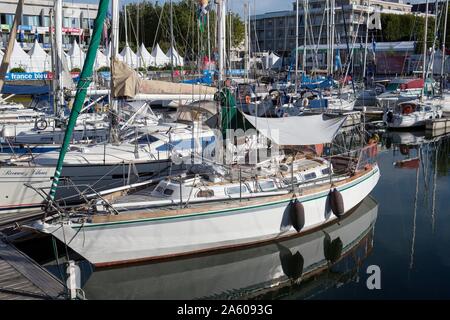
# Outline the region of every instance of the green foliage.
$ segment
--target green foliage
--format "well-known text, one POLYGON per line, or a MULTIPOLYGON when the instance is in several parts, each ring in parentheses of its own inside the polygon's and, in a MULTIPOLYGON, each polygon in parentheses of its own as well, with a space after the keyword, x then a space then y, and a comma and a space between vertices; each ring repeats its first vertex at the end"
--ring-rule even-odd
MULTIPOLYGON (((416 48, 416 52, 419 53, 423 52, 423 47, 425 23, 425 18, 410 14, 405 15, 389 14, 381 14, 382 34, 382 41, 417 41, 416 48)), ((433 17, 429 17, 428 22, 427 45, 431 47, 434 37, 434 28, 435 20, 433 17)))
POLYGON ((110 71, 110 67, 106 66, 102 66, 104 67, 100 67, 97 71, 98 72, 108 72, 110 71))
POLYGON ((27 71, 24 68, 20 67, 14 67, 16 68, 12 68, 10 71, 10 73, 24 73, 27 71))
MULTIPOLYGON (((140 3, 132 3, 127 5, 128 21, 128 41, 133 50, 136 50, 135 43, 139 43, 143 42, 147 48, 151 48, 158 43, 165 53, 170 47, 171 38, 170 35, 170 6, 167 2, 162 4, 159 2, 154 3, 145 1, 140 3), (137 28, 139 28, 139 38, 136 42, 137 34, 137 28), (139 5, 139 20, 137 15, 139 5)), ((214 11, 210 11, 209 25, 204 25, 203 32, 200 31, 197 13, 198 7, 198 1, 194 0, 182 0, 173 4, 173 26, 175 46, 181 56, 190 59, 194 59, 199 55, 205 55, 208 51, 208 26, 210 33, 211 53, 215 46, 215 27, 216 15, 214 11)), ((231 14, 232 28, 232 44, 235 46, 241 43, 244 37, 244 25, 238 14, 231 14)), ((120 17, 120 24, 122 27, 120 31, 120 48, 124 48, 125 42, 124 13, 122 10, 120 17)), ((229 23, 229 16, 227 22, 227 27, 229 23)))

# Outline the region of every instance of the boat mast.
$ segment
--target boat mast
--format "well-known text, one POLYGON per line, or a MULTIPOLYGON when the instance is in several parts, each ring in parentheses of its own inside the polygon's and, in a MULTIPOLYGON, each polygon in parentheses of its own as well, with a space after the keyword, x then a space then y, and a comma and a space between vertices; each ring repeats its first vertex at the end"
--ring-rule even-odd
POLYGON ((208 69, 210 72, 212 67, 211 62, 211 45, 210 28, 210 10, 208 10, 207 15, 207 33, 208 51, 208 69))
POLYGON ((70 142, 77 119, 85 100, 88 88, 92 80, 92 74, 97 52, 101 39, 104 22, 109 5, 109 0, 100 0, 97 16, 95 20, 93 34, 89 46, 86 57, 77 87, 77 92, 75 98, 74 104, 72 109, 59 156, 48 199, 51 203, 53 201, 55 196, 64 161, 65 155, 69 148, 70 142))
POLYGON ((331 74, 333 77, 334 71, 334 50, 335 30, 335 0, 331 0, 331 32, 330 36, 331 44, 331 74))
POLYGON ((172 0, 170 0, 170 25, 171 43, 171 50, 170 48, 171 56, 171 80, 173 83, 174 79, 174 41, 173 22, 173 4, 172 0))
POLYGON ((306 47, 307 43, 307 12, 308 0, 304 0, 303 4, 304 4, 303 12, 304 26, 304 40, 303 49, 302 66, 302 70, 305 75, 306 71, 306 60, 307 51, 306 47))
POLYGON ((249 81, 248 66, 248 58, 249 52, 248 48, 249 44, 249 41, 248 36, 249 38, 248 29, 248 19, 247 21, 248 15, 248 4, 246 1, 244 4, 244 19, 245 39, 245 54, 244 61, 245 77, 245 81, 247 82, 249 81))
POLYGON ((55 55, 56 59, 55 63, 56 83, 56 90, 55 95, 56 101, 56 105, 55 116, 64 106, 64 94, 63 90, 65 85, 64 80, 63 71, 63 67, 62 63, 64 56, 64 52, 62 46, 62 22, 63 18, 62 5, 63 0, 56 0, 54 9, 55 15, 55 45, 56 51, 55 55))
POLYGON ((125 3, 124 8, 124 17, 125 33, 125 44, 127 47, 129 46, 128 41, 128 24, 127 11, 127 7, 125 3))
POLYGON ((17 30, 19 25, 21 24, 21 20, 24 0, 19 0, 16 10, 12 28, 11 29, 7 49, 3 57, 2 63, 0 67, 0 93, 3 87, 5 77, 10 63, 10 59, 16 39, 17 30))
POLYGON ((111 12, 112 16, 111 30, 110 51, 110 72, 111 76, 110 87, 110 94, 109 99, 111 111, 110 118, 110 135, 109 139, 111 143, 115 143, 119 140, 116 126, 118 111, 118 102, 113 96, 114 89, 113 72, 116 58, 118 54, 119 44, 119 0, 112 0, 111 12))
POLYGON ((219 75, 218 73, 219 90, 224 79, 224 72, 225 50, 226 50, 225 45, 225 41, 226 19, 226 0, 217 0, 217 6, 218 28, 218 34, 219 66, 219 75))
POLYGON ((427 54, 427 43, 428 23, 428 16, 429 0, 426 0, 425 19, 425 26, 424 35, 423 58, 423 78, 425 81, 427 74, 426 62, 427 54))
POLYGON ((298 56, 299 38, 299 2, 300 1, 296 0, 296 38, 295 57, 295 93, 297 93, 298 89, 298 74, 299 60, 298 56))
POLYGON ((442 52, 441 72, 441 80, 442 90, 445 89, 444 84, 445 84, 444 77, 444 72, 446 53, 445 51, 446 47, 446 34, 447 26, 448 10, 448 6, 449 0, 446 0, 445 10, 444 27, 443 33, 442 52))
MULTIPOLYGON (((367 53, 369 26, 370 8, 370 0, 368 0, 367 17, 366 25, 365 44, 364 55, 363 66, 363 70, 362 77, 363 75, 363 80, 366 78, 366 67, 367 53)), ((363 81, 363 84, 365 88, 366 86, 366 82, 368 81, 363 81)))

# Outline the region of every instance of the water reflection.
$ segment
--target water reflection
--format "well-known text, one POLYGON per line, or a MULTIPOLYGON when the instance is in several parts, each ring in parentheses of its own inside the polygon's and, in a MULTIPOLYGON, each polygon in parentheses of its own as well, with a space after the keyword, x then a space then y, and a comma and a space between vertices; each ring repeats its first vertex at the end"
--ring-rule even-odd
MULTIPOLYGON (((196 299, 207 298, 240 299, 281 298, 285 296, 307 298, 328 287, 344 283, 354 279, 360 266, 372 251, 374 228, 379 206, 374 199, 368 197, 346 218, 339 223, 310 234, 277 243, 234 251, 150 264, 113 269, 99 270, 87 276, 83 288, 88 299, 196 299)), ((84 268, 85 273, 89 272, 89 268, 84 268)))

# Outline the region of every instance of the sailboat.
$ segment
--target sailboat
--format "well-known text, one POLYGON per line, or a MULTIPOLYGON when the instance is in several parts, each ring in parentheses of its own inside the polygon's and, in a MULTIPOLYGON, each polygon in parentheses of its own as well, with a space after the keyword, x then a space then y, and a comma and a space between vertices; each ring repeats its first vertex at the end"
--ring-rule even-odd
POLYGON ((373 248, 373 241, 378 211, 378 203, 369 196, 360 205, 356 207, 350 216, 333 225, 303 237, 297 237, 284 241, 279 241, 263 246, 255 246, 239 250, 233 250, 186 258, 121 268, 101 269, 96 270, 90 275, 86 274, 86 281, 82 288, 88 299, 236 299, 263 298, 270 294, 270 298, 282 296, 286 289, 295 285, 295 297, 307 298, 312 296, 325 287, 333 287, 348 281, 352 274, 356 274, 359 266, 370 256, 373 248), (328 272, 331 268, 335 272, 328 272))
MULTIPOLYGON (((68 148, 70 135, 88 83, 81 83, 75 102, 65 140, 57 164, 47 207, 56 211, 56 217, 43 219, 32 225, 37 231, 50 234, 63 242, 96 266, 107 266, 146 260, 153 260, 250 245, 297 236, 337 222, 359 204, 375 187, 381 175, 375 160, 377 145, 371 144, 354 153, 334 157, 327 162, 315 157, 301 157, 299 163, 296 156, 286 163, 278 164, 275 153, 268 161, 268 167, 262 166, 260 161, 243 172, 239 167, 214 161, 206 163, 207 171, 201 170, 193 176, 180 175, 163 180, 152 190, 145 207, 122 212, 104 201, 103 205, 108 207, 107 213, 99 213, 97 204, 92 210, 83 205, 75 215, 65 215, 54 201, 68 148)), ((321 115, 305 117, 269 118, 258 118, 242 115, 267 139, 279 146, 288 146, 300 148, 310 145, 331 143, 344 122, 345 116, 324 120, 321 115)), ((238 122, 235 118, 239 115, 230 91, 224 87, 221 96, 220 128, 225 129, 238 122)), ((92 53, 97 49, 99 28, 95 28, 81 78, 88 79, 93 65, 92 53)), ((223 59, 225 1, 220 1, 218 5, 219 26, 219 48, 223 59)), ((101 0, 96 25, 102 25, 108 0, 101 0)), ((221 144, 215 144, 214 155, 224 155, 221 144)), ((219 64, 219 82, 224 79, 223 60, 219 64)), ((133 92, 140 86, 124 88, 133 92)))

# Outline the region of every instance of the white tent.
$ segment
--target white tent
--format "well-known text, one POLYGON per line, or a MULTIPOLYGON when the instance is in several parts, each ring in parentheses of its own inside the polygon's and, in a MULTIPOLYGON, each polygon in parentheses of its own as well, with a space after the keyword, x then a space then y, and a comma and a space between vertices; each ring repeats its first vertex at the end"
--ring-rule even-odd
POLYGON ((8 70, 10 70, 13 68, 20 67, 28 71, 28 70, 30 66, 30 57, 22 48, 16 40, 15 39, 13 50, 11 55, 10 62, 8 70))
POLYGON ((173 54, 173 60, 174 66, 184 66, 184 61, 183 57, 180 56, 176 49, 171 47, 168 51, 166 55, 168 57, 169 61, 169 63, 172 63, 172 52, 173 54))
POLYGON ((166 65, 170 63, 170 59, 166 56, 160 47, 158 43, 155 48, 153 50, 151 55, 153 56, 155 63, 156 66, 162 66, 166 65))
POLYGON ((67 67, 68 70, 70 71, 72 68, 71 60, 69 55, 68 54, 64 52, 64 57, 63 64, 65 63, 67 67))
POLYGON ((137 68, 137 57, 136 55, 129 46, 127 43, 126 45, 120 53, 121 59, 121 61, 125 62, 128 65, 132 68, 137 68))
POLYGON ((79 68, 82 69, 85 59, 85 54, 82 50, 78 44, 76 40, 74 40, 74 42, 72 46, 69 51, 70 62, 71 69, 75 68, 79 68))
POLYGON ((153 57, 148 51, 144 45, 143 42, 137 52, 137 60, 138 58, 137 64, 139 67, 143 67, 154 66, 155 64, 154 58, 153 57))
POLYGON ((109 66, 109 60, 107 56, 98 49, 97 50, 95 64, 95 69, 98 69, 102 67, 106 67, 109 66))
POLYGON ((30 67, 29 71, 34 72, 39 72, 50 71, 51 69, 51 59, 50 55, 47 54, 41 46, 36 39, 31 50, 27 53, 30 57, 30 67))

